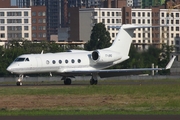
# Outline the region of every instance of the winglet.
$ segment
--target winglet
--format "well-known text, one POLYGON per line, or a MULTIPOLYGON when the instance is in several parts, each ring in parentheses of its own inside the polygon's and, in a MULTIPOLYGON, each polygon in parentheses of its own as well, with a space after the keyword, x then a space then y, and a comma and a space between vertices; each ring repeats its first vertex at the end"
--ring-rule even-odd
POLYGON ((42 50, 41 53, 42 54, 45 52, 42 50))
POLYGON ((173 63, 175 58, 177 57, 175 56, 174 55, 172 59, 171 57, 171 59, 167 65, 165 69, 170 69, 173 63))

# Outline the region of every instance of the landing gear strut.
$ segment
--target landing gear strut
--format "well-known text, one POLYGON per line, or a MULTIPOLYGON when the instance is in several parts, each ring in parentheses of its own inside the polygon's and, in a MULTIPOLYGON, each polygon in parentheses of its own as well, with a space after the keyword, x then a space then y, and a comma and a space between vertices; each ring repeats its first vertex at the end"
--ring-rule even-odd
POLYGON ((19 75, 19 77, 16 83, 17 86, 22 86, 23 75, 19 75))
POLYGON ((98 81, 97 76, 99 75, 96 73, 92 73, 92 78, 90 80, 90 85, 97 85, 98 81))

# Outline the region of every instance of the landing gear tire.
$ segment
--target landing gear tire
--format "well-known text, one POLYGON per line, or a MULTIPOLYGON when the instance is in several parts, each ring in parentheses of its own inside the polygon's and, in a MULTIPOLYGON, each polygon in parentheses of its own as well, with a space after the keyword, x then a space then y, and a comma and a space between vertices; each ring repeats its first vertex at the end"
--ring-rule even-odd
POLYGON ((16 82, 17 87, 18 86, 22 86, 22 82, 16 82))
POLYGON ((98 81, 93 79, 91 79, 90 82, 91 85, 97 85, 98 81))
POLYGON ((71 79, 70 78, 66 78, 64 81, 64 85, 71 85, 71 79))

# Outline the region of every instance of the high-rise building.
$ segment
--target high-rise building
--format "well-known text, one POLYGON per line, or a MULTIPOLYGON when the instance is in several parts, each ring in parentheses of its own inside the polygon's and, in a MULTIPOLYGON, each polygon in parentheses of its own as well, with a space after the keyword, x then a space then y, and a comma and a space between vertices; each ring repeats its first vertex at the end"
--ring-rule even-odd
MULTIPOLYGON (((46 26, 46 34, 48 35, 45 35, 47 40, 50 40, 50 36, 53 35, 57 35, 58 33, 58 29, 61 24, 60 21, 61 23, 61 1, 64 1, 62 0, 13 0, 11 1, 12 4, 12 1, 13 1, 15 7, 16 6, 17 6, 21 8, 26 7, 32 7, 32 8, 36 6, 37 7, 44 7, 42 6, 46 7, 46 11, 45 9, 46 15, 46 22, 45 20, 46 26)), ((36 36, 40 36, 42 35, 38 35, 36 36)), ((38 14, 38 11, 37 12, 38 14)))

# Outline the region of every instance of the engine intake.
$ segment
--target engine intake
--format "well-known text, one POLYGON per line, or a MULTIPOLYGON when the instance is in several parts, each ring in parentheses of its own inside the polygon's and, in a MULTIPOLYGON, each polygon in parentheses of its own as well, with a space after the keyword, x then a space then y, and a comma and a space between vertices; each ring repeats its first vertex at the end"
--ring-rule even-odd
POLYGON ((97 63, 98 63, 113 62, 117 60, 121 59, 120 53, 115 52, 108 50, 96 50, 92 52, 91 57, 92 55, 92 60, 97 63))

